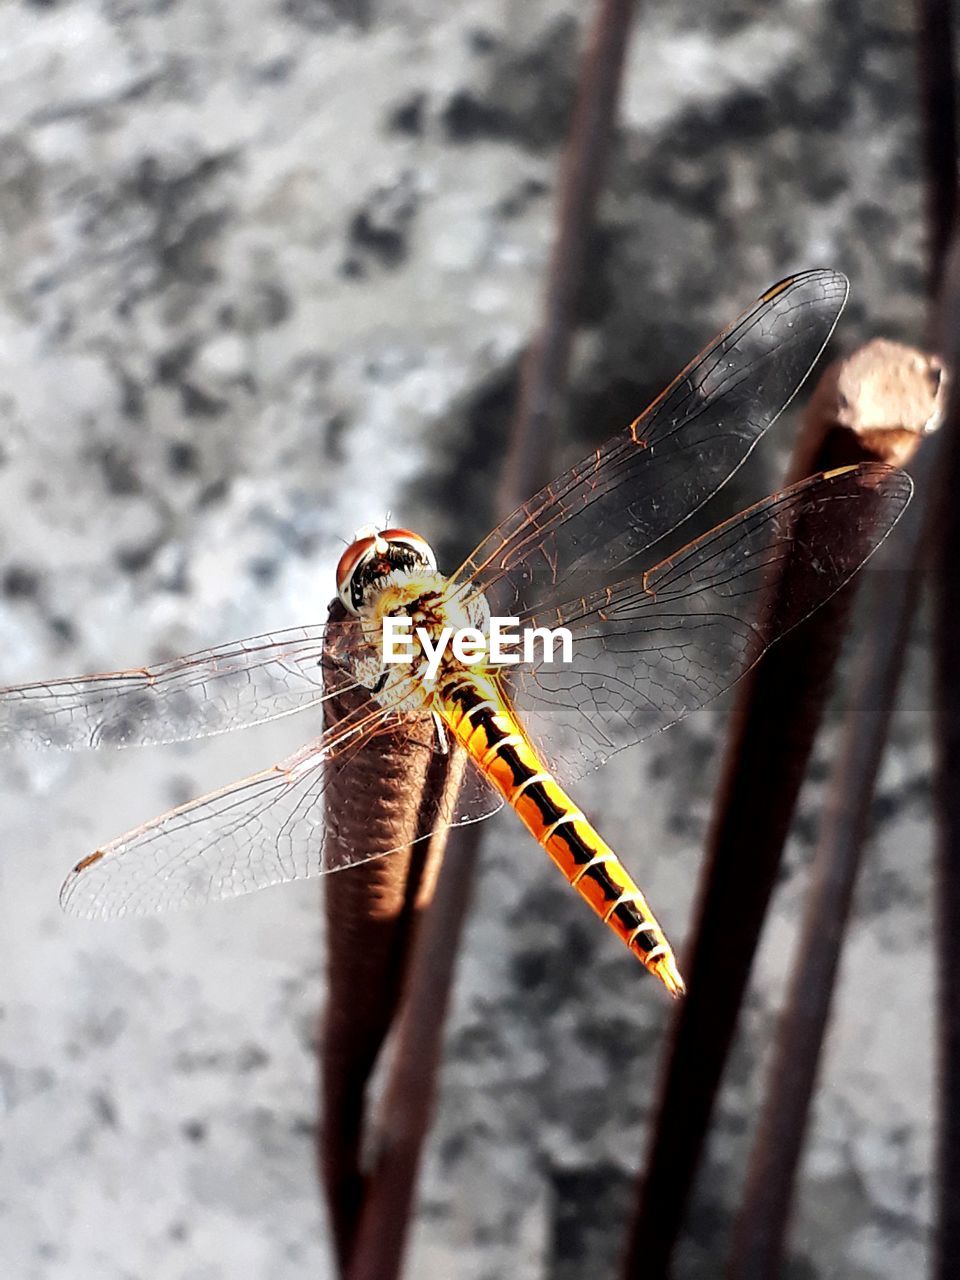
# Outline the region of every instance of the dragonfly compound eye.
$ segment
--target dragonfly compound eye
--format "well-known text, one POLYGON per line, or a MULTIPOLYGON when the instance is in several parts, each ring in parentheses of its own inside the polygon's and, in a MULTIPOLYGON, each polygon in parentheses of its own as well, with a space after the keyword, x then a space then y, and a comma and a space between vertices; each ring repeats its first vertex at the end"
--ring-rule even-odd
POLYGON ((396 562, 405 562, 403 567, 424 568, 435 571, 437 567, 436 557, 430 545, 419 535, 409 530, 396 528, 384 530, 381 536, 389 545, 396 562))
POLYGON ((336 572, 337 591, 344 606, 352 613, 360 612, 370 590, 395 571, 437 570, 436 559, 432 549, 424 539, 412 531, 401 529, 389 529, 356 537, 340 558, 336 572))

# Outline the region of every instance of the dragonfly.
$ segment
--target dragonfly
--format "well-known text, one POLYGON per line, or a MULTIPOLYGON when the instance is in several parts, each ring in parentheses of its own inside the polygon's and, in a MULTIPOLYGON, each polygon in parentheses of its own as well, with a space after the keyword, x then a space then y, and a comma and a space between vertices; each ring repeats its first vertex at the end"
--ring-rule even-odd
POLYGON ((881 544, 911 499, 908 475, 881 463, 861 463, 812 476, 781 490, 702 535, 683 540, 681 526, 732 476, 799 389, 833 332, 849 289, 844 275, 828 269, 793 274, 767 291, 685 368, 636 420, 504 519, 452 574, 444 575, 427 540, 403 528, 362 529, 342 555, 336 573, 337 600, 328 621, 226 644, 154 666, 0 689, 0 745, 71 748, 167 743, 222 733, 296 713, 303 715, 312 739, 289 759, 148 821, 78 861, 61 888, 61 906, 73 917, 109 918, 185 907, 352 867, 386 851, 357 839, 346 853, 330 835, 336 821, 324 803, 333 779, 385 735, 410 734, 410 751, 462 748, 472 765, 457 803, 433 815, 434 829, 484 817, 506 802, 582 898, 674 997, 685 990, 676 956, 641 889, 567 789, 616 752, 674 724, 730 687, 780 638, 842 587, 881 544), (516 618, 521 629, 565 627, 573 638, 570 662, 541 657, 508 665, 461 661, 448 649, 428 680, 422 643, 405 665, 384 662, 383 618, 407 618, 435 638, 446 624, 486 626, 492 616, 516 618), (789 590, 778 578, 789 559, 789 590))

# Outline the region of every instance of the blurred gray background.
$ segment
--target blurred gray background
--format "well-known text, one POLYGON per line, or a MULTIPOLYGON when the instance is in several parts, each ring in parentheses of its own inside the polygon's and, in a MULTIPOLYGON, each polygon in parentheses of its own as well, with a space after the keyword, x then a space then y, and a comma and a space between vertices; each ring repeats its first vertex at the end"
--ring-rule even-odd
MULTIPOLYGON (((535 327, 586 5, 573 0, 205 0, 6 1, 0 9, 0 678, 5 684, 137 664, 245 635, 323 619, 343 538, 386 513, 434 539, 446 562, 485 528, 520 353, 535 327)), ((96 926, 61 919, 56 898, 63 872, 97 844, 174 803, 269 763, 318 731, 310 716, 204 744, 98 756, 10 755, 0 761, 0 1097, 0 1271, 14 1280, 206 1280, 328 1276, 327 1231, 314 1177, 315 1027, 324 992, 318 884, 291 885, 186 916, 96 926)), ((838 339, 844 347, 877 333, 918 342, 923 330, 923 252, 911 4, 836 0, 651 3, 639 6, 610 181, 592 250, 568 420, 556 423, 559 464, 620 427, 741 307, 790 269, 831 264, 849 273, 854 293, 838 339)), ((611 1275, 646 1127, 668 1002, 589 915, 509 814, 491 821, 450 1019, 438 1117, 425 1168, 408 1273, 419 1280, 574 1280, 611 1275)), ((794 1229, 789 1279, 897 1280, 922 1274, 929 1242, 932 1080, 925 676, 919 640, 880 785, 877 833, 857 896, 794 1229)), ((686 932, 729 699, 593 774, 577 795, 639 878, 675 942, 686 932)), ((823 735, 766 936, 677 1276, 714 1277, 738 1189, 837 730, 823 735)), ((775 481, 797 420, 787 416, 729 500, 756 498, 775 481)))

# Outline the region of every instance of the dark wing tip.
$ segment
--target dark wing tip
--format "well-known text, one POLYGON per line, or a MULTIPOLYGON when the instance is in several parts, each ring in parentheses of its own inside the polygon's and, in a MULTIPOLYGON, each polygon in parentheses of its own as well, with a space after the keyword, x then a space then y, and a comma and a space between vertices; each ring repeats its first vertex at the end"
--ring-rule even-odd
POLYGON ((915 489, 914 481, 906 471, 892 464, 880 461, 865 461, 848 468, 840 468, 835 471, 824 473, 827 479, 851 469, 856 472, 858 477, 864 480, 870 487, 883 490, 889 497, 900 500, 905 509, 911 499, 915 489))
POLYGON ((106 849, 98 849, 93 853, 81 859, 70 871, 61 887, 59 897, 59 905, 64 913, 71 916, 91 918, 96 913, 89 910, 89 904, 86 909, 75 901, 78 883, 79 879, 85 871, 102 860, 106 854, 106 849))
POLYGON ((849 294, 850 285, 848 277, 844 273, 832 268, 815 268, 797 272, 783 278, 760 295, 758 301, 763 303, 791 290, 813 286, 828 299, 835 299, 838 303, 838 314, 842 309, 849 294))

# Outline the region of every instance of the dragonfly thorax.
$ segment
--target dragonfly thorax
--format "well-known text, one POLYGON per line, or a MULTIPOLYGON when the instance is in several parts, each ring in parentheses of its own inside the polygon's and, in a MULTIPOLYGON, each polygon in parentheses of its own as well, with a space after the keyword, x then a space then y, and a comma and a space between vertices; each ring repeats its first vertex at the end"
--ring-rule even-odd
POLYGON ((489 611, 484 597, 475 591, 468 599, 437 571, 413 572, 397 571, 383 587, 371 594, 359 612, 364 635, 379 672, 376 684, 378 699, 400 712, 420 712, 430 706, 438 688, 454 674, 453 666, 462 669, 446 648, 439 670, 431 677, 426 674, 429 660, 420 637, 426 632, 434 648, 445 632, 449 634, 469 627, 485 632, 489 630, 489 611), (384 662, 384 618, 409 618, 410 660, 394 664, 384 662))

